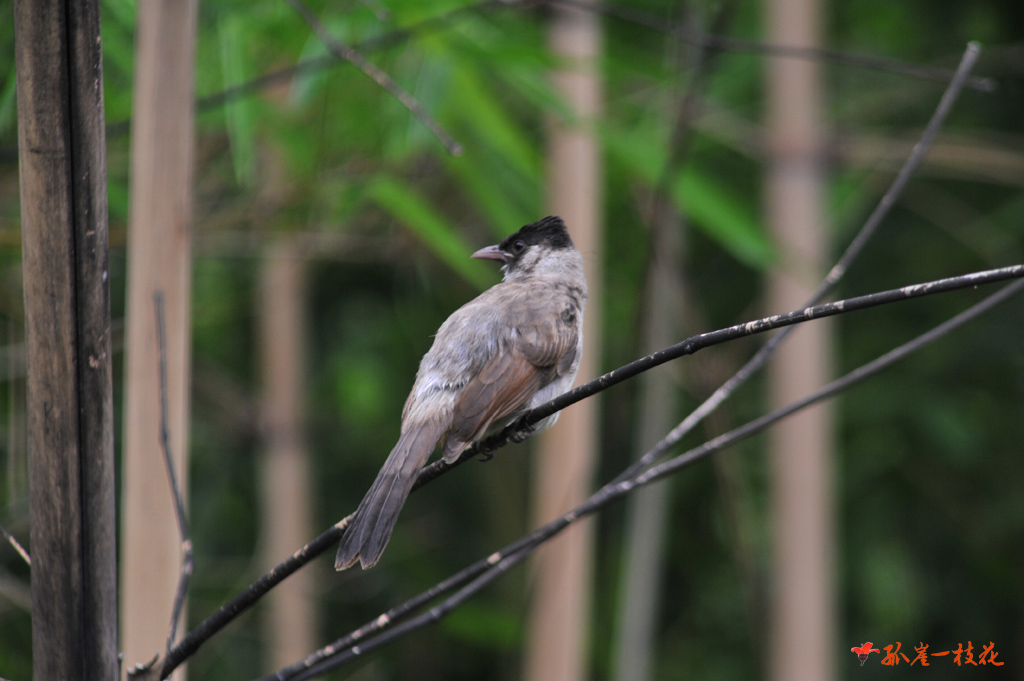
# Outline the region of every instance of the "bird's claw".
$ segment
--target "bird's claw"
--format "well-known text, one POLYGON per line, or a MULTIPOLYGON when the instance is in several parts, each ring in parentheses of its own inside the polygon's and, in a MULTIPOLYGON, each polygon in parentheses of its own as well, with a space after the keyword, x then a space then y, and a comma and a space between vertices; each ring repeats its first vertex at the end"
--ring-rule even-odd
POLYGON ((516 431, 509 437, 510 441, 517 444, 522 442, 529 438, 536 430, 536 425, 525 425, 516 429, 516 431))

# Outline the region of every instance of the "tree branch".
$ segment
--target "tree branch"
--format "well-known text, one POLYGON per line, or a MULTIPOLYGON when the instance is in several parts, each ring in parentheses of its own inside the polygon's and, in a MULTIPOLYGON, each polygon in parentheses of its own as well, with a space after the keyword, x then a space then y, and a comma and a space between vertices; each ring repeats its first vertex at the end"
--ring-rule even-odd
POLYGON ((254 604, 275 586, 328 549, 334 547, 341 538, 350 519, 350 515, 329 528, 281 563, 249 585, 244 591, 214 612, 184 636, 175 647, 168 651, 165 657, 159 678, 164 680, 183 662, 190 657, 210 638, 254 604))
MULTIPOLYGON (((1005 267, 912 285, 770 316, 692 337, 623 366, 561 395, 547 403, 529 411, 498 433, 467 448, 459 458, 450 463, 440 459, 422 469, 413 488, 417 489, 462 463, 481 454, 488 455, 507 444, 518 434, 529 431, 530 426, 563 409, 657 366, 714 345, 819 318, 827 317, 892 303, 1011 279, 1024 277, 1024 264, 1005 267)), ((350 516, 335 524, 291 557, 249 586, 244 592, 217 611, 184 637, 180 643, 167 654, 160 677, 165 678, 215 633, 258 600, 275 585, 334 544, 342 536, 350 516)))
MULTIPOLYGON (((552 4, 560 4, 602 14, 667 34, 683 42, 706 49, 757 54, 772 57, 791 58, 833 63, 853 67, 892 73, 935 82, 950 82, 954 71, 892 59, 858 54, 823 48, 812 48, 781 45, 733 38, 721 35, 710 35, 687 30, 672 22, 668 22, 657 16, 631 7, 595 0, 546 0, 552 4)), ((965 84, 968 88, 988 93, 994 92, 998 87, 994 78, 970 77, 965 84)))
POLYGON ((166 346, 166 336, 163 293, 157 290, 154 294, 154 302, 157 330, 159 370, 160 418, 160 443, 171 488, 183 556, 180 577, 173 604, 165 654, 166 659, 173 646, 183 608, 189 580, 194 568, 192 545, 189 532, 183 497, 173 462, 170 445, 168 409, 166 346))
MULTIPOLYGON (((800 400, 734 429, 646 471, 629 476, 621 474, 574 509, 386 613, 304 659, 273 674, 262 677, 257 681, 301 681, 318 676, 415 630, 441 619, 577 520, 600 510, 635 490, 675 473, 712 454, 760 432, 790 415, 830 397, 870 377, 963 325, 1024 290, 1024 280, 1018 280, 929 331, 839 378, 800 400), (397 625, 396 620, 418 609, 438 596, 464 585, 456 594, 422 614, 397 625)), ((650 451, 667 450, 667 438, 650 451)))
MULTIPOLYGON (((842 255, 810 298, 805 302, 805 306, 811 306, 826 298, 835 288, 849 267, 864 249, 894 205, 933 144, 940 129, 967 81, 970 72, 980 53, 980 46, 975 41, 967 45, 958 67, 917 143, 884 195, 842 255)), ((762 367, 780 344, 786 339, 793 329, 787 328, 767 341, 735 374, 722 385, 670 433, 671 445, 679 441, 762 367)), ((622 474, 628 476, 650 465, 655 460, 644 456, 622 474)))
MULTIPOLYGON (((339 541, 349 520, 345 518, 314 539, 292 556, 255 581, 244 591, 216 611, 184 636, 177 646, 167 652, 160 678, 165 678, 207 640, 257 601, 272 588, 339 541)), ((937 108, 914 150, 878 206, 828 276, 811 302, 816 302, 834 287, 885 217, 929 148, 957 96, 967 82, 967 75, 978 55, 978 46, 972 43, 968 48, 937 108)), ((733 377, 670 434, 676 442, 760 367, 781 339, 773 339, 733 377)), ((501 433, 468 449, 457 461, 450 463, 439 460, 421 470, 413 489, 417 489, 477 454, 493 451, 508 442, 508 436, 516 429, 514 424, 501 433)), ((654 460, 648 453, 623 473, 631 475, 649 466, 654 460)), ((581 390, 594 386, 637 363, 635 362, 576 389, 581 390)), ((572 391, 543 406, 548 406, 576 392, 572 391)), ((575 399, 554 409, 552 413, 576 401, 575 399)), ((543 418, 546 414, 528 422, 535 423, 543 418)), ((528 414, 519 422, 525 425, 528 414)), ((615 384, 609 383, 595 392, 615 384)))
POLYGON ((414 96, 400 86, 384 71, 369 61, 357 50, 338 41, 303 0, 285 0, 307 23, 336 58, 345 60, 354 65, 397 99, 430 130, 452 155, 457 156, 462 153, 462 148, 441 126, 414 96))
MULTIPOLYGON (((549 0, 604 14, 661 32, 668 33, 687 43, 721 51, 745 52, 772 57, 796 58, 828 62, 854 67, 893 73, 909 77, 947 83, 954 76, 950 70, 890 59, 819 48, 802 48, 735 39, 724 36, 686 32, 654 15, 619 5, 571 0, 549 0)), ((449 27, 453 19, 460 15, 481 14, 499 9, 529 8, 539 4, 537 0, 482 0, 360 42, 350 48, 362 52, 378 50, 399 44, 419 35, 449 27)), ((330 54, 307 59, 197 99, 196 111, 202 113, 301 75, 309 75, 340 64, 343 58, 330 54)), ((997 83, 993 78, 970 77, 963 87, 983 92, 992 92, 997 89, 997 83)), ((130 119, 107 124, 107 141, 129 134, 130 119)), ((16 147, 0 148, 0 162, 15 161, 19 155, 16 147)))

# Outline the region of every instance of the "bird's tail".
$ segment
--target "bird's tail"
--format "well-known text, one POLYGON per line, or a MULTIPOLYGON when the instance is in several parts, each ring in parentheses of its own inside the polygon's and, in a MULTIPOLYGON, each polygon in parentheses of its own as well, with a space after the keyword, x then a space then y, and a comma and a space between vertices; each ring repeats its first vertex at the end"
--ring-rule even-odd
POLYGON ((443 425, 427 423, 411 426, 400 437, 373 484, 359 505, 342 538, 335 564, 337 571, 353 566, 358 560, 364 569, 371 567, 377 562, 390 538, 400 511, 411 491, 419 470, 423 467, 444 431, 443 425))

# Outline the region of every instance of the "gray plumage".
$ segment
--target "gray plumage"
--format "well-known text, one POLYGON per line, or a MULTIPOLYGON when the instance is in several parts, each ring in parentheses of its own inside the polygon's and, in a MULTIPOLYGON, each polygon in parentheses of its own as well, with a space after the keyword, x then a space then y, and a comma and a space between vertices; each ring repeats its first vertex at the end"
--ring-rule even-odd
MULTIPOLYGON (((515 420, 522 412, 544 403, 572 387, 583 348, 583 315, 587 294, 582 260, 560 218, 550 217, 519 229, 496 246, 476 252, 473 257, 503 260, 504 280, 455 311, 439 328, 429 352, 422 358, 415 382, 404 407, 400 438, 356 511, 342 539, 336 560, 336 569, 346 569, 359 561, 365 569, 378 562, 418 473, 438 445, 445 459, 452 462, 473 442, 515 420)), ((553 424, 557 414, 537 425, 541 428, 553 424)))

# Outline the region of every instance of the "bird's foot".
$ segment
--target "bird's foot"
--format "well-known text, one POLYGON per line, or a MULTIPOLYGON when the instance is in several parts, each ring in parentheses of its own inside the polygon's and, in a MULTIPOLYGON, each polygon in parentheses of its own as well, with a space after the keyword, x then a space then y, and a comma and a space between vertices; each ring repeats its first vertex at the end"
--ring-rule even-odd
POLYGON ((509 438, 512 443, 521 443, 530 437, 537 429, 536 424, 532 424, 528 425, 520 425, 509 438))
POLYGON ((497 450, 496 446, 487 444, 488 440, 485 440, 477 443, 478 453, 479 455, 478 460, 482 462, 487 462, 494 458, 497 450))

